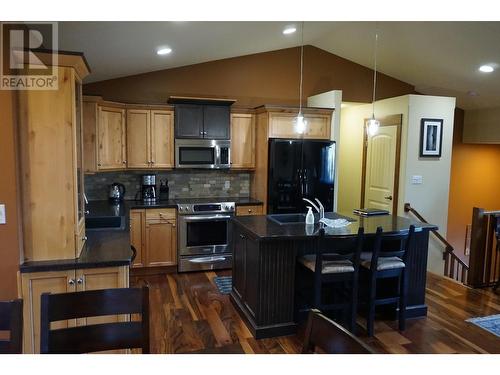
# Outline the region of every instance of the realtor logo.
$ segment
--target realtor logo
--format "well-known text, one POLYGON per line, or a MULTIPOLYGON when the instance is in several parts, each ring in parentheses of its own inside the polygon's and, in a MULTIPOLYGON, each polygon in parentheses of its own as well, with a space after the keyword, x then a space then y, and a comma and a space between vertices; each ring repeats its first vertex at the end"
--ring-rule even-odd
POLYGON ((58 52, 57 22, 2 22, 0 30, 0 49, 1 53, 0 66, 0 90, 58 90, 57 66, 58 52))

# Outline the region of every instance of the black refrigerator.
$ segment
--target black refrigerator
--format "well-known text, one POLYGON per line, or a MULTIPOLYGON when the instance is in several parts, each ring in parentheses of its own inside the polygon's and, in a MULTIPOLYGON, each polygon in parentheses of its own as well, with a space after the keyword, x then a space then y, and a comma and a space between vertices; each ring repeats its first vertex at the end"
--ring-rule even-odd
POLYGON ((268 214, 287 213, 305 213, 307 204, 301 198, 308 198, 314 202, 314 198, 318 198, 325 207, 325 212, 333 211, 334 198, 335 154, 335 141, 270 139, 269 144, 268 201, 268 214))

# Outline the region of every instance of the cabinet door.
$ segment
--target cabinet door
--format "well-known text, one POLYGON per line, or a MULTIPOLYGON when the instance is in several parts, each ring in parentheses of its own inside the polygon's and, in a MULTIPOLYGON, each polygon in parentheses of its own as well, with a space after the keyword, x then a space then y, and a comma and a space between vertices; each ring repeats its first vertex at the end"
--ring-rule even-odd
POLYGON ((123 109, 108 107, 99 107, 98 136, 98 170, 115 169, 120 169, 124 168, 126 164, 125 151, 125 112, 123 109))
POLYGON ((203 105, 185 104, 179 104, 175 106, 175 130, 176 138, 203 138, 203 105))
POLYGON ((127 166, 130 168, 148 168, 151 166, 150 143, 150 128, 151 114, 149 110, 129 109, 131 110, 127 110, 127 122, 126 126, 127 132, 127 166))
POLYGON ((203 130, 204 138, 211 139, 230 139, 230 106, 225 106, 208 105, 204 106, 203 121, 203 130))
MULTIPOLYGON (((64 293, 76 291, 75 274, 74 269, 69 271, 47 272, 25 273, 21 275, 21 290, 23 302, 23 353, 40 353, 40 318, 41 294, 46 293, 64 293)), ((75 326, 76 322, 75 320, 62 321, 51 323, 51 329, 65 328, 75 326)))
POLYGON ((233 236, 232 240, 233 262, 232 272, 233 278, 233 290, 238 296, 243 301, 245 297, 246 271, 246 238, 244 234, 233 226, 233 236))
POLYGON ((250 114, 231 114, 231 169, 255 169, 255 129, 254 116, 250 114))
POLYGON ((177 265, 177 233, 176 222, 173 220, 146 220, 146 266, 162 266, 177 265))
POLYGON ((99 115, 98 105, 94 102, 87 102, 83 101, 83 154, 84 172, 94 173, 97 172, 97 166, 98 162, 97 157, 97 136, 98 138, 97 130, 97 126, 99 115))
POLYGON ((143 267, 145 264, 144 258, 145 256, 145 235, 144 231, 145 227, 145 214, 144 210, 130 210, 130 237, 131 245, 135 248, 137 252, 136 257, 132 265, 134 267, 143 267))
POLYGON ((248 238, 246 239, 245 254, 245 291, 244 302, 250 313, 256 318, 258 304, 259 286, 257 282, 259 279, 259 247, 257 242, 248 238))
POLYGON ((327 115, 320 115, 308 114, 304 115, 306 122, 306 126, 303 133, 299 132, 294 122, 296 115, 289 113, 280 113, 278 114, 271 114, 269 122, 269 138, 293 138, 302 139, 300 138, 309 139, 330 139, 331 117, 327 115))
POLYGON ((174 147, 173 124, 173 112, 167 111, 153 110, 151 113, 151 153, 152 167, 157 168, 174 168, 174 147))

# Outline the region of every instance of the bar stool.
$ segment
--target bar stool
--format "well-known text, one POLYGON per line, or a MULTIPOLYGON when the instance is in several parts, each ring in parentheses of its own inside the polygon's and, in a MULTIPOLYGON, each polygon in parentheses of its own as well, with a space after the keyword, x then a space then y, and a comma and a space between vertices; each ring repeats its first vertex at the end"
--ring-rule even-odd
POLYGON ((298 260, 299 264, 302 265, 306 275, 313 278, 313 307, 323 312, 340 310, 348 314, 348 319, 347 326, 350 331, 354 333, 356 322, 359 269, 360 261, 360 256, 363 246, 364 232, 364 228, 359 228, 356 236, 352 236, 336 237, 334 245, 329 245, 325 236, 325 229, 321 228, 319 233, 318 246, 315 254, 302 256, 298 260), (348 286, 342 289, 345 301, 335 302, 336 297, 340 296, 333 296, 334 302, 330 303, 323 302, 323 289, 326 284, 336 284, 342 286, 342 282, 348 286))
POLYGON ((407 233, 396 233, 382 234, 383 230, 380 226, 377 229, 372 253, 363 253, 361 261, 361 274, 363 278, 368 278, 368 292, 367 303, 368 307, 367 318, 367 330, 368 336, 373 336, 374 326, 375 310, 376 306, 391 304, 395 304, 399 307, 398 322, 400 331, 405 330, 406 316, 406 302, 408 282, 407 261, 407 256, 414 237, 415 228, 412 224, 407 233), (398 280, 396 296, 377 296, 377 280, 387 278, 397 278, 398 280))
POLYGON ((23 317, 23 300, 17 299, 18 300, 6 301, 0 301, 0 331, 9 331, 10 335, 9 339, 0 339, 0 354, 21 354, 22 352, 23 317))

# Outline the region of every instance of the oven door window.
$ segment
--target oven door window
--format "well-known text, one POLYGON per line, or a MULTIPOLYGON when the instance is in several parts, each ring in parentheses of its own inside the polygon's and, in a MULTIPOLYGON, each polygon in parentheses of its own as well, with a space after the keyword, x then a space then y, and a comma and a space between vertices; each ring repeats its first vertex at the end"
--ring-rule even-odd
POLYGON ((179 163, 187 165, 198 165, 205 164, 210 165, 215 164, 215 148, 211 147, 179 147, 179 163))
POLYGON ((206 221, 195 221, 186 223, 186 242, 187 247, 191 247, 215 245, 223 245, 227 244, 227 230, 228 220, 217 220, 219 221, 210 220, 206 221))

